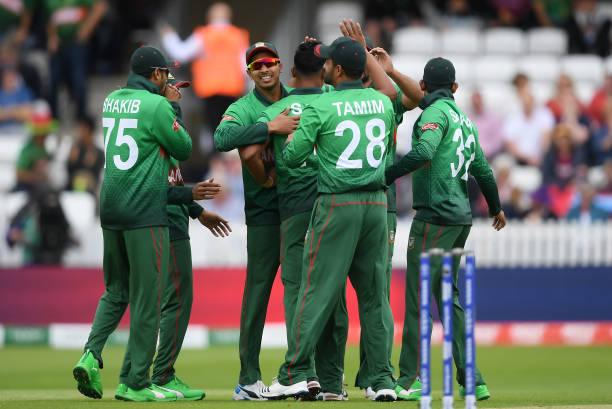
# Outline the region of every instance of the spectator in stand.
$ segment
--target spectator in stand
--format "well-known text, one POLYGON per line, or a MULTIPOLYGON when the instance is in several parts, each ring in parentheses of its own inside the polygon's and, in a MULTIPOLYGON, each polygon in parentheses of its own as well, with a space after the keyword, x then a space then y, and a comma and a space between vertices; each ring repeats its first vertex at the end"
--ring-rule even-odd
POLYGON ((504 149, 504 139, 501 129, 503 123, 501 117, 492 111, 485 109, 482 96, 479 91, 475 90, 472 94, 471 100, 472 104, 472 109, 469 115, 470 119, 475 123, 479 132, 479 142, 486 157, 489 161, 504 149))
POLYGON ((575 181, 586 177, 587 168, 584 164, 585 160, 580 150, 573 149, 572 143, 571 128, 563 124, 559 124, 554 129, 553 134, 552 143, 544 159, 541 170, 542 170, 543 183, 536 195, 539 199, 541 203, 545 203, 554 217, 559 218, 564 218, 569 211, 575 191, 575 181))
POLYGON ((0 67, 10 67, 16 69, 29 89, 33 92, 34 98, 39 99, 44 97, 43 90, 39 73, 36 67, 26 63, 20 58, 17 47, 12 41, 2 43, 0 47, 0 67))
MULTIPOLYGON (((396 19, 399 12, 399 2, 392 0, 365 0, 365 31, 374 45, 383 48, 391 53, 392 47, 392 36, 397 27, 396 19)), ((413 4, 409 7, 419 7, 413 4)), ((416 3, 412 1, 407 3, 416 3)))
POLYGON ((555 117, 556 122, 566 124, 570 129, 570 134, 572 138, 572 144, 576 147, 584 150, 586 143, 589 139, 590 135, 590 122, 588 117, 574 90, 572 79, 567 74, 563 74, 558 77, 556 92, 554 96, 547 102, 547 106, 551 111, 555 117))
POLYGON ((569 52, 583 54, 589 53, 596 54, 602 57, 608 56, 610 52, 610 33, 611 23, 609 17, 601 12, 595 0, 574 0, 572 13, 567 23, 567 28, 569 44, 569 52))
POLYGON ((34 106, 32 116, 28 124, 31 132, 31 138, 22 149, 17 159, 16 165, 17 183, 14 190, 31 192, 48 181, 48 163, 51 157, 45 147, 45 140, 47 136, 55 128, 55 122, 47 105, 44 101, 39 101, 34 106))
POLYGON ((494 15, 494 9, 485 3, 487 2, 462 0, 437 0, 437 6, 438 12, 440 18, 436 19, 442 28, 468 28, 479 29, 482 25, 482 19, 494 15))
POLYGON ((601 164, 607 160, 612 159, 612 99, 609 99, 605 107, 603 122, 598 130, 594 134, 591 149, 594 155, 596 164, 601 164))
POLYGON ((566 23, 571 14, 571 5, 569 0, 533 0, 533 9, 539 25, 545 27, 549 27, 554 26, 559 27, 563 27, 566 23))
POLYGON ((521 72, 519 72, 513 77, 512 84, 513 84, 518 95, 520 95, 525 92, 529 90, 529 79, 527 75, 521 72))
MULTIPOLYGON (((504 214, 508 208, 508 218, 514 218, 521 219, 525 217, 529 204, 520 188, 513 186, 511 179, 511 173, 516 164, 512 156, 505 154, 500 154, 493 160, 492 165, 500 196, 500 201, 504 209, 504 214)), ((486 202, 483 196, 481 196, 482 205, 485 206, 486 202)))
POLYGON ((594 201, 596 194, 595 188, 587 183, 582 183, 580 186, 579 202, 572 207, 567 216, 568 220, 578 221, 581 224, 591 225, 594 222, 606 222, 608 219, 608 212, 597 204, 594 201))
MULTIPOLYGON (((247 31, 231 24, 232 12, 230 6, 225 3, 215 3, 209 8, 206 18, 207 24, 196 27, 191 35, 185 41, 181 41, 178 35, 168 24, 161 29, 163 47, 170 56, 182 63, 191 62, 192 82, 196 95, 204 101, 204 117, 210 136, 219 123, 228 106, 243 94, 246 86, 244 55, 249 45, 249 36, 247 31)), ((205 151, 213 150, 212 138, 208 138, 204 147, 205 151)))
POLYGON ((88 192, 95 195, 98 191, 101 171, 104 165, 104 152, 94 144, 93 136, 95 128, 95 123, 91 117, 86 116, 80 119, 76 129, 77 133, 77 138, 70 151, 67 163, 68 183, 65 190, 81 191, 88 192))
POLYGON ((0 41, 4 42, 8 40, 13 42, 20 47, 25 41, 27 37, 32 19, 32 13, 34 5, 34 0, 14 0, 10 1, 0 1, 0 41))
POLYGON ((45 10, 48 16, 47 31, 47 48, 50 55, 50 78, 49 101, 54 118, 58 116, 57 98, 60 85, 64 79, 68 79, 68 84, 76 103, 77 113, 79 118, 85 115, 87 111, 87 43, 102 18, 105 14, 108 6, 105 0, 45 0, 45 10))
POLYGON ((5 133, 16 133, 23 132, 23 124, 30 119, 34 97, 33 93, 24 82, 17 69, 17 65, 6 63, 1 63, 0 68, 1 85, 0 92, 0 132, 5 133))
MULTIPOLYGON (((600 194, 608 196, 612 196, 612 158, 610 158, 605 160, 602 166, 604 170, 605 180, 601 189, 600 190, 600 194)), ((612 214, 612 207, 610 211, 612 214)))
POLYGON ((549 143, 551 132, 554 126, 554 118, 549 109, 543 106, 536 106, 533 95, 530 92, 526 91, 519 95, 522 105, 521 110, 510 115, 506 119, 503 125, 503 133, 507 151, 512 155, 519 164, 539 167, 541 163, 543 155, 547 148, 549 143))
POLYGON ((492 21, 493 25, 498 25, 516 27, 527 29, 536 25, 537 23, 532 7, 531 0, 490 0, 491 4, 496 9, 496 18, 492 21))
POLYGON ((587 110, 590 117, 597 127, 604 125, 605 121, 605 117, 606 105, 608 102, 612 102, 612 73, 605 76, 603 85, 594 95, 589 105, 587 110))

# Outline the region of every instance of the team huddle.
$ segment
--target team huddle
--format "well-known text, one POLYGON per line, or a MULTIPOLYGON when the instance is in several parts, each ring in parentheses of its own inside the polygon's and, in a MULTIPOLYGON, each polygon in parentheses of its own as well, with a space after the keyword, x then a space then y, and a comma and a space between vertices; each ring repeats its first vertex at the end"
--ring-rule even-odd
MULTIPOLYGON (((477 128, 454 103, 455 71, 451 61, 438 57, 427 62, 420 83, 396 71, 388 54, 382 48, 372 48, 358 24, 346 20, 340 25, 343 36, 326 46, 309 37, 296 48, 289 87, 278 79, 283 66, 275 46, 258 41, 246 51, 247 72, 255 89, 229 106, 214 134, 215 147, 221 151, 238 150, 243 166, 248 261, 241 313, 239 349, 241 368, 233 400, 262 400, 292 397, 307 400, 348 400, 344 384, 344 353, 349 330, 346 303, 347 276, 356 291, 361 325, 360 365, 354 384, 364 390, 366 398, 377 401, 420 400, 421 394, 419 375, 419 255, 432 248, 448 249, 465 246, 472 222, 467 190, 468 174, 473 176, 484 194, 496 231, 506 226, 495 180, 481 149, 477 128), (390 305, 391 262, 396 228, 395 179, 413 173, 413 200, 416 213, 411 227, 407 256, 405 317, 398 379, 391 359, 395 323, 390 305), (288 348, 275 381, 267 387, 262 381, 259 358, 268 299, 280 265, 288 348), (412 150, 395 164, 396 132, 404 113, 419 106, 423 111, 412 130, 412 150)), ((130 336, 115 398, 130 401, 200 400, 205 396, 204 391, 191 388, 173 373, 189 319, 193 294, 188 218, 196 218, 216 236, 228 235, 231 230, 223 217, 206 211, 194 201, 213 198, 222 188, 212 180, 184 187, 177 164, 191 154, 191 140, 182 123, 179 88, 190 84, 174 80, 168 70, 174 66, 154 47, 141 47, 133 53, 127 86, 110 94, 103 106, 106 162, 101 198, 101 218, 104 240, 104 273, 105 287, 83 355, 73 370, 79 391, 90 398, 102 398, 100 375, 103 347, 130 304, 130 336)), ((453 272, 453 348, 460 392, 465 395, 464 314, 458 298, 457 273, 460 260, 457 256, 453 272)), ((440 264, 432 260, 431 279, 434 296, 439 305, 440 264)), ((482 375, 476 369, 476 398, 487 399, 490 395, 482 375)))

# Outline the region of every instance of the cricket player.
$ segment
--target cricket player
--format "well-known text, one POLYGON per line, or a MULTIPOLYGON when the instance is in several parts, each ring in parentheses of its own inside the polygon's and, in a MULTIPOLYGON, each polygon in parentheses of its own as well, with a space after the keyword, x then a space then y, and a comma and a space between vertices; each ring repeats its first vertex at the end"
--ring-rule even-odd
POLYGON ((299 126, 283 153, 283 159, 288 167, 298 168, 312 154, 315 144, 319 166, 317 181, 318 196, 312 212, 305 245, 302 268, 302 278, 292 333, 288 350, 277 380, 261 395, 271 399, 308 394, 307 379, 312 354, 325 326, 343 293, 348 275, 358 295, 360 316, 368 358, 375 374, 373 385, 377 392, 376 400, 395 400, 394 385, 388 359, 385 322, 379 318, 390 309, 384 288, 387 245, 386 234, 386 198, 384 190, 384 167, 393 125, 393 107, 390 99, 376 90, 364 88, 361 79, 366 66, 366 53, 363 45, 349 37, 340 37, 329 46, 319 45, 314 52, 325 59, 325 81, 335 86, 335 92, 323 94, 310 105, 304 108, 299 126))
MULTIPOLYGON (((426 94, 418 106, 424 110, 413 126, 412 150, 397 163, 386 170, 387 185, 400 176, 413 172, 413 206, 417 211, 410 231, 407 254, 407 265, 405 315, 400 362, 400 376, 397 381, 396 392, 399 399, 408 400, 419 400, 421 396, 421 384, 419 378, 419 260, 421 252, 434 248, 450 249, 464 247, 471 228, 472 219, 467 188, 468 175, 473 175, 486 199, 490 214, 494 218, 493 227, 498 231, 507 224, 500 204, 496 182, 482 151, 476 126, 455 103, 453 96, 458 87, 453 64, 446 59, 438 57, 427 61, 420 87, 426 94)), ((455 258, 453 269, 453 353, 461 395, 465 396, 465 358, 464 353, 465 321, 464 312, 459 302, 457 280, 460 258, 455 258)), ((431 289, 441 311, 441 259, 433 259, 431 263, 431 289)), ((480 371, 476 370, 476 396, 478 400, 487 399, 490 395, 480 371)))
MULTIPOLYGON (((397 89, 398 95, 393 104, 395 116, 395 126, 393 134, 393 141, 387 156, 386 166, 393 166, 397 145, 397 129, 402 122, 404 113, 417 107, 424 94, 417 82, 396 70, 388 53, 383 48, 372 48, 366 37, 366 46, 369 52, 374 56, 385 72, 394 82, 397 89)), ((386 283, 387 298, 390 298, 390 292, 392 269, 392 259, 394 252, 394 242, 397 224, 396 205, 396 185, 394 181, 389 186, 387 193, 387 202, 388 254, 387 258, 386 283)), ((369 368, 364 348, 360 347, 360 367, 356 377, 355 385, 365 390, 365 397, 372 400, 375 398, 375 393, 371 386, 369 368)), ((394 333, 394 323, 392 314, 387 314, 384 318, 388 323, 389 332, 387 340, 390 353, 393 347, 394 333)), ((367 87, 371 86, 372 79, 369 75, 364 77, 364 85, 367 87)), ((391 358, 389 354, 389 361, 392 369, 391 358)), ((363 340, 361 339, 360 346, 363 340)))
MULTIPOLYGON (((267 307, 272 287, 280 262, 280 221, 277 193, 272 179, 262 188, 243 165, 242 169, 245 199, 245 209, 247 229, 247 271, 242 303, 240 328, 239 351, 241 366, 238 383, 234 391, 233 400, 260 400, 265 385, 261 380, 259 357, 267 307)), ((282 113, 267 123, 256 123, 264 109, 287 95, 290 90, 280 83, 280 75, 282 67, 276 48, 270 43, 258 42, 249 47, 246 53, 247 73, 256 86, 251 92, 229 106, 214 134, 215 147, 221 151, 228 151, 250 145, 266 143, 269 135, 274 133, 289 134, 295 130, 299 121, 299 116, 292 116, 282 113)), ((262 154, 265 164, 270 168, 274 166, 274 150, 269 145, 262 154)))
MULTIPOLYGON (((169 253, 168 217, 166 212, 167 194, 167 179, 170 163, 169 155, 179 160, 188 159, 192 148, 190 136, 180 124, 170 102, 177 102, 180 95, 175 87, 166 87, 169 70, 175 64, 167 62, 161 51, 151 47, 140 47, 131 55, 131 72, 126 87, 110 93, 104 102, 102 123, 105 130, 105 167, 101 195, 100 213, 104 242, 104 260, 103 265, 106 290, 98 305, 92 330, 115 324, 117 300, 127 301, 131 307, 130 334, 127 347, 131 354, 129 371, 125 380, 127 387, 122 399, 134 401, 153 401, 176 400, 176 393, 166 391, 151 383, 149 372, 155 351, 160 319, 162 277, 168 275, 169 253)), ((99 392, 92 387, 92 379, 102 365, 101 356, 95 356, 91 349, 87 349, 73 372, 80 388, 94 396, 99 392)))
MULTIPOLYGON (((169 200, 167 208, 170 240, 169 274, 162 278, 162 302, 158 349, 153 365, 152 382, 163 390, 175 393, 178 400, 202 400, 206 396, 203 390, 193 389, 176 376, 174 366, 180 352, 189 321, 193 299, 193 278, 191 252, 191 246, 189 238, 189 218, 198 219, 201 224, 209 229, 215 237, 226 237, 231 230, 227 221, 218 215, 207 211, 192 199, 192 188, 184 185, 178 161, 172 157, 168 178, 169 192, 173 197, 169 200)), ((127 353, 120 374, 120 382, 115 397, 120 400, 124 395, 130 367, 130 357, 127 353)), ((220 184, 209 183, 204 199, 212 199, 220 190, 220 184)), ((191 86, 189 82, 178 81, 172 77, 167 81, 170 85, 180 88, 191 86)), ((177 114, 178 122, 183 126, 181 108, 177 101, 170 103, 177 114)))

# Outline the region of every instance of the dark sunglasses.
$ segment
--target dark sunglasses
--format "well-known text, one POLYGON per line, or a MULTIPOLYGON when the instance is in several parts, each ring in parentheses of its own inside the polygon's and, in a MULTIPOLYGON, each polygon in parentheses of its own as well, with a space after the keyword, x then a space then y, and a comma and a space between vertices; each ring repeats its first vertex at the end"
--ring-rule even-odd
POLYGON ((254 61, 247 65, 247 69, 250 71, 256 71, 261 69, 264 65, 268 68, 272 68, 280 63, 280 59, 276 58, 263 58, 258 60, 254 61))

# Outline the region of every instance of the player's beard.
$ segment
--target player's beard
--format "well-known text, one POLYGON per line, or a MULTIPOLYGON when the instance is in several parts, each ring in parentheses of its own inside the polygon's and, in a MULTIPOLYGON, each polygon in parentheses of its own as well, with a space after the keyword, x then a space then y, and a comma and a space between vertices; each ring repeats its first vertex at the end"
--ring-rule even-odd
POLYGON ((333 71, 329 72, 325 72, 324 78, 324 82, 327 84, 334 86, 335 84, 335 82, 333 76, 333 71))

